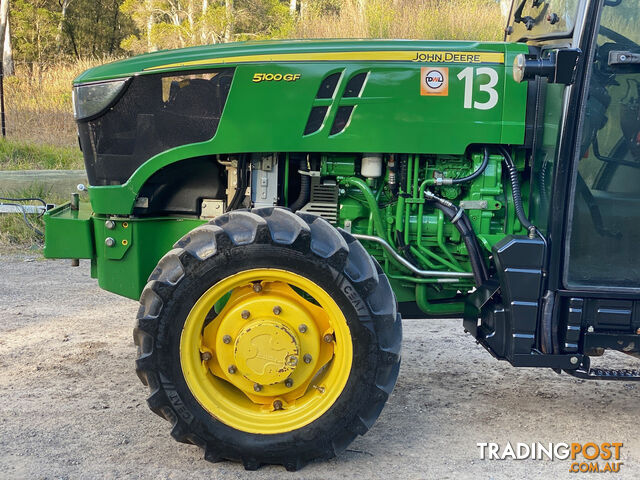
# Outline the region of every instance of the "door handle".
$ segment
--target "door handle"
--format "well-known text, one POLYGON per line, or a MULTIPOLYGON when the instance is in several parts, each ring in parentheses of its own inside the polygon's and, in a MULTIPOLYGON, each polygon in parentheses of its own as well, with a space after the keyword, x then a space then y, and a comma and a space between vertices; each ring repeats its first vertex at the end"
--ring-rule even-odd
POLYGON ((621 65, 629 65, 640 64, 640 54, 627 51, 609 51, 608 66, 621 65))

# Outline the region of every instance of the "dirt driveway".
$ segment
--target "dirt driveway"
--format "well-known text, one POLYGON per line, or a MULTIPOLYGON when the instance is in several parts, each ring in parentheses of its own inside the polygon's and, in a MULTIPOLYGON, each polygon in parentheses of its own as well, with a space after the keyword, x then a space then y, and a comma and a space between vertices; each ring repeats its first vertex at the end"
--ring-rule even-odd
MULTIPOLYGON (((34 255, 0 253, 0 478, 142 478, 165 479, 303 479, 524 478, 581 478, 584 474, 569 474, 569 461, 481 461, 477 442, 623 442, 621 475, 606 474, 605 478, 640 478, 640 436, 638 432, 640 385, 629 383, 583 382, 551 371, 516 369, 495 360, 462 331, 460 320, 405 321, 403 359, 398 385, 379 420, 366 436, 357 439, 343 456, 329 462, 311 464, 298 473, 287 473, 283 468, 266 467, 256 472, 246 472, 236 463, 205 463, 198 448, 176 443, 169 436, 169 424, 150 412, 145 405, 146 388, 141 385, 133 370, 134 347, 131 334, 137 303, 100 290, 88 274, 88 263, 72 269, 66 261, 45 261, 34 255)), ((634 366, 625 358, 614 358, 618 365, 634 366)))

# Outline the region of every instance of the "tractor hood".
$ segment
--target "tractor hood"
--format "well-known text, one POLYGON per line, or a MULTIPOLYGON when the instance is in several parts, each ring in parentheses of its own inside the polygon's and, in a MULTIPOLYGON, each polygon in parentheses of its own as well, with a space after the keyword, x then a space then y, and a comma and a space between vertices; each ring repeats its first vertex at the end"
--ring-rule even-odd
MULTIPOLYGON (((127 59, 106 64, 85 71, 74 80, 74 84, 78 84, 127 77, 135 75, 185 69, 204 68, 226 65, 248 63, 325 61, 356 62, 364 61, 368 62, 461 63, 491 63, 504 65, 506 49, 513 48, 513 44, 461 41, 370 40, 291 40, 242 42, 202 46, 173 50, 165 50, 141 55, 127 59)), ((523 51, 521 45, 518 51, 523 51)))

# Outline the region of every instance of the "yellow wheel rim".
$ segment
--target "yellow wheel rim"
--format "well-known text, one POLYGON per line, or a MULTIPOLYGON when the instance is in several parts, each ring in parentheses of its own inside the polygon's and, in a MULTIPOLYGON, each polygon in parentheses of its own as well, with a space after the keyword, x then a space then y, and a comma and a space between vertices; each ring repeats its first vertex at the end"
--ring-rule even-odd
POLYGON ((182 371, 189 389, 201 406, 215 418, 235 429, 255 434, 275 434, 296 430, 321 417, 336 401, 345 387, 351 370, 353 349, 350 331, 343 313, 328 293, 314 282, 300 275, 280 269, 253 269, 235 274, 215 284, 200 297, 187 316, 180 339, 180 358, 182 371), (217 314, 213 308, 225 304, 217 314))

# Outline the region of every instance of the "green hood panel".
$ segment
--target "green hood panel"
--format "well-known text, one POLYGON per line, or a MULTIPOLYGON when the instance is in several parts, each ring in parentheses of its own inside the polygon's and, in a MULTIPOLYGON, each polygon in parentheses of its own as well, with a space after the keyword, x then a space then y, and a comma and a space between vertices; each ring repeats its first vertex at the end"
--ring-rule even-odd
POLYGON ((464 155, 470 145, 487 144, 523 145, 525 138, 527 83, 515 83, 512 73, 513 61, 518 54, 529 52, 525 44, 503 43, 384 40, 285 41, 252 42, 196 47, 148 54, 94 68, 79 76, 76 82, 98 81, 138 75, 168 74, 234 67, 233 78, 217 130, 210 140, 171 148, 143 161, 124 185, 91 186, 91 198, 94 211, 107 214, 130 214, 140 189, 155 172, 170 164, 198 156, 257 152, 390 153, 464 155), (319 94, 331 76, 335 79, 328 95, 319 94), (353 87, 353 82, 364 79, 361 87, 353 87))
POLYGON ((304 55, 310 56, 308 61, 313 61, 313 55, 322 54, 336 54, 338 60, 341 53, 350 52, 406 52, 398 61, 410 61, 415 58, 419 52, 430 51, 481 52, 493 52, 504 53, 506 46, 502 43, 488 43, 465 41, 426 41, 404 40, 291 40, 243 42, 200 46, 174 50, 166 50, 145 54, 95 67, 84 72, 74 80, 74 84, 99 81, 132 76, 139 74, 183 69, 183 64, 197 64, 201 68, 214 67, 223 64, 235 64, 243 61, 228 61, 228 59, 237 60, 237 57, 245 57, 264 56, 263 61, 270 61, 269 56, 292 54, 299 54, 303 57, 296 61, 304 61, 304 55))

